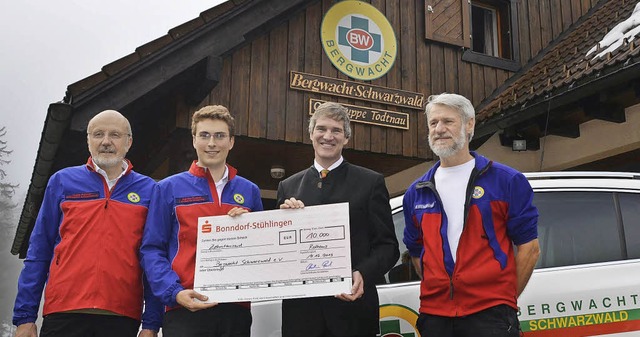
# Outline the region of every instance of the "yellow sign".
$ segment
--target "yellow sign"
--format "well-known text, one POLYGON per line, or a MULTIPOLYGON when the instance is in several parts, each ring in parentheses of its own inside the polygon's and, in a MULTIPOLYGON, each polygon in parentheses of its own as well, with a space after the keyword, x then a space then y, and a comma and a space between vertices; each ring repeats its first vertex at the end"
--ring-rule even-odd
POLYGON ((384 15, 373 6, 365 2, 348 0, 338 2, 330 8, 324 17, 321 27, 321 38, 324 51, 335 67, 343 73, 352 78, 363 80, 372 80, 380 77, 387 73, 393 65, 397 55, 397 47, 395 34, 389 22, 384 15))
POLYGON ((380 305, 380 332, 382 337, 395 337, 399 336, 408 337, 420 337, 420 333, 416 329, 415 325, 418 318, 418 313, 411 309, 403 305, 397 304, 380 305))

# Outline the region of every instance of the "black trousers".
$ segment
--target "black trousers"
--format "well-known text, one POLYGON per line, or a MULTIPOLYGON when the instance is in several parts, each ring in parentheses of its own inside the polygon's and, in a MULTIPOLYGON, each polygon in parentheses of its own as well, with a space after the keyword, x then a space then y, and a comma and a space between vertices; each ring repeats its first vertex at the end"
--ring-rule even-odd
POLYGON ((447 317, 432 315, 421 313, 417 321, 416 326, 422 337, 519 337, 520 335, 517 313, 514 309, 506 305, 499 305, 481 311, 471 315, 460 317, 447 317))
POLYGON ((183 308, 171 310, 165 313, 162 331, 164 337, 250 337, 252 318, 250 310, 237 304, 227 303, 222 303, 210 308, 193 312, 183 308))
POLYGON ((40 337, 136 337, 140 326, 140 322, 129 317, 112 315, 76 313, 53 313, 44 317, 42 327, 40 333, 40 337))

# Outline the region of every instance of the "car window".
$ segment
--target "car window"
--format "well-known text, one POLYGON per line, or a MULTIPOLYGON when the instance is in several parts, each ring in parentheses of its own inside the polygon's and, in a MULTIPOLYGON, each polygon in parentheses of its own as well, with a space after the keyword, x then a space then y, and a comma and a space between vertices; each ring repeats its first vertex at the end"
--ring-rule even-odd
POLYGON ((400 257, 393 268, 387 273, 386 278, 387 283, 400 283, 418 280, 418 277, 413 267, 406 247, 403 242, 404 229, 405 225, 404 220, 404 215, 400 208, 399 208, 392 211, 393 215, 392 214, 397 240, 398 238, 400 253, 400 257))
POLYGON ((534 197, 534 203, 538 208, 539 212, 538 229, 541 252, 537 267, 541 268, 620 260, 625 258, 624 246, 621 240, 621 227, 618 220, 618 215, 614 201, 616 195, 606 192, 582 192, 537 192, 534 197))
POLYGON ((392 215, 394 224, 396 237, 399 243, 401 255, 396 264, 397 265, 401 264, 402 257, 402 253, 407 250, 403 242, 405 223, 404 218, 404 214, 401 209, 392 215))
POLYGON ((619 196, 621 213, 623 222, 626 241, 626 246, 628 254, 628 258, 635 259, 640 258, 640 194, 622 193, 619 196))
MULTIPOLYGON (((640 194, 624 193, 578 191, 580 192, 535 192, 534 203, 539 209, 538 229, 541 252, 536 268, 544 268, 621 260, 629 258, 640 258, 640 194), (619 206, 615 205, 618 199, 619 206)), ((386 276, 387 283, 397 283, 417 280, 417 276, 410 263, 407 250, 403 242, 404 218, 402 211, 395 209, 393 216, 396 235, 399 242, 401 256, 394 267, 386 276), (406 263, 402 262, 404 256, 406 263)))

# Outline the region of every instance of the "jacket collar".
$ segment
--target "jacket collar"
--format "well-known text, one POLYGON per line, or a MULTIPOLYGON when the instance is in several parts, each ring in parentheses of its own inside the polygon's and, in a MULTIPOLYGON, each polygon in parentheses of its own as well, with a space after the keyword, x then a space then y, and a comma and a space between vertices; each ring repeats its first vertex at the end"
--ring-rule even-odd
MULTIPOLYGON (((133 167, 132 163, 127 159, 125 157, 124 161, 126 162, 127 166, 127 167, 124 173, 123 172, 123 176, 128 174, 132 171, 133 167)), ((90 171, 96 172, 95 167, 95 165, 92 159, 92 157, 89 157, 86 164, 86 165, 90 171)))
MULTIPOLYGON (((194 160, 191 165, 189 171, 189 172, 195 176, 201 177, 205 177, 210 174, 208 168, 204 167, 198 166, 196 160, 194 160)), ((237 169, 228 164, 226 164, 228 171, 228 177, 229 181, 233 179, 236 175, 237 173, 237 169)))
MULTIPOLYGON (((470 154, 474 157, 475 161, 474 171, 483 174, 493 163, 492 161, 474 151, 470 151, 470 154)), ((434 165, 420 180, 416 186, 416 188, 420 188, 425 187, 424 183, 434 180, 435 173, 438 167, 440 166, 441 162, 437 161, 434 165)))

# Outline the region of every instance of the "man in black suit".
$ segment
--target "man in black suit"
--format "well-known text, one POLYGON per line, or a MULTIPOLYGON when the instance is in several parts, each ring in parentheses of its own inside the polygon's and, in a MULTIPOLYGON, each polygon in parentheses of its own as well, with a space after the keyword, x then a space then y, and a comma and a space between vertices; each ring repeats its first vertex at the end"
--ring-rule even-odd
POLYGON ((313 166, 282 181, 278 188, 277 199, 281 209, 298 208, 314 205, 349 202, 349 209, 353 286, 350 294, 341 294, 334 296, 284 300, 282 307, 282 337, 329 337, 338 336, 361 337, 375 337, 379 330, 379 302, 375 284, 384 283, 384 274, 398 261, 399 251, 390 209, 388 192, 382 175, 369 169, 347 163, 342 156, 342 149, 348 143, 351 133, 347 109, 338 103, 327 102, 318 107, 309 122, 309 131, 315 154, 313 166))

